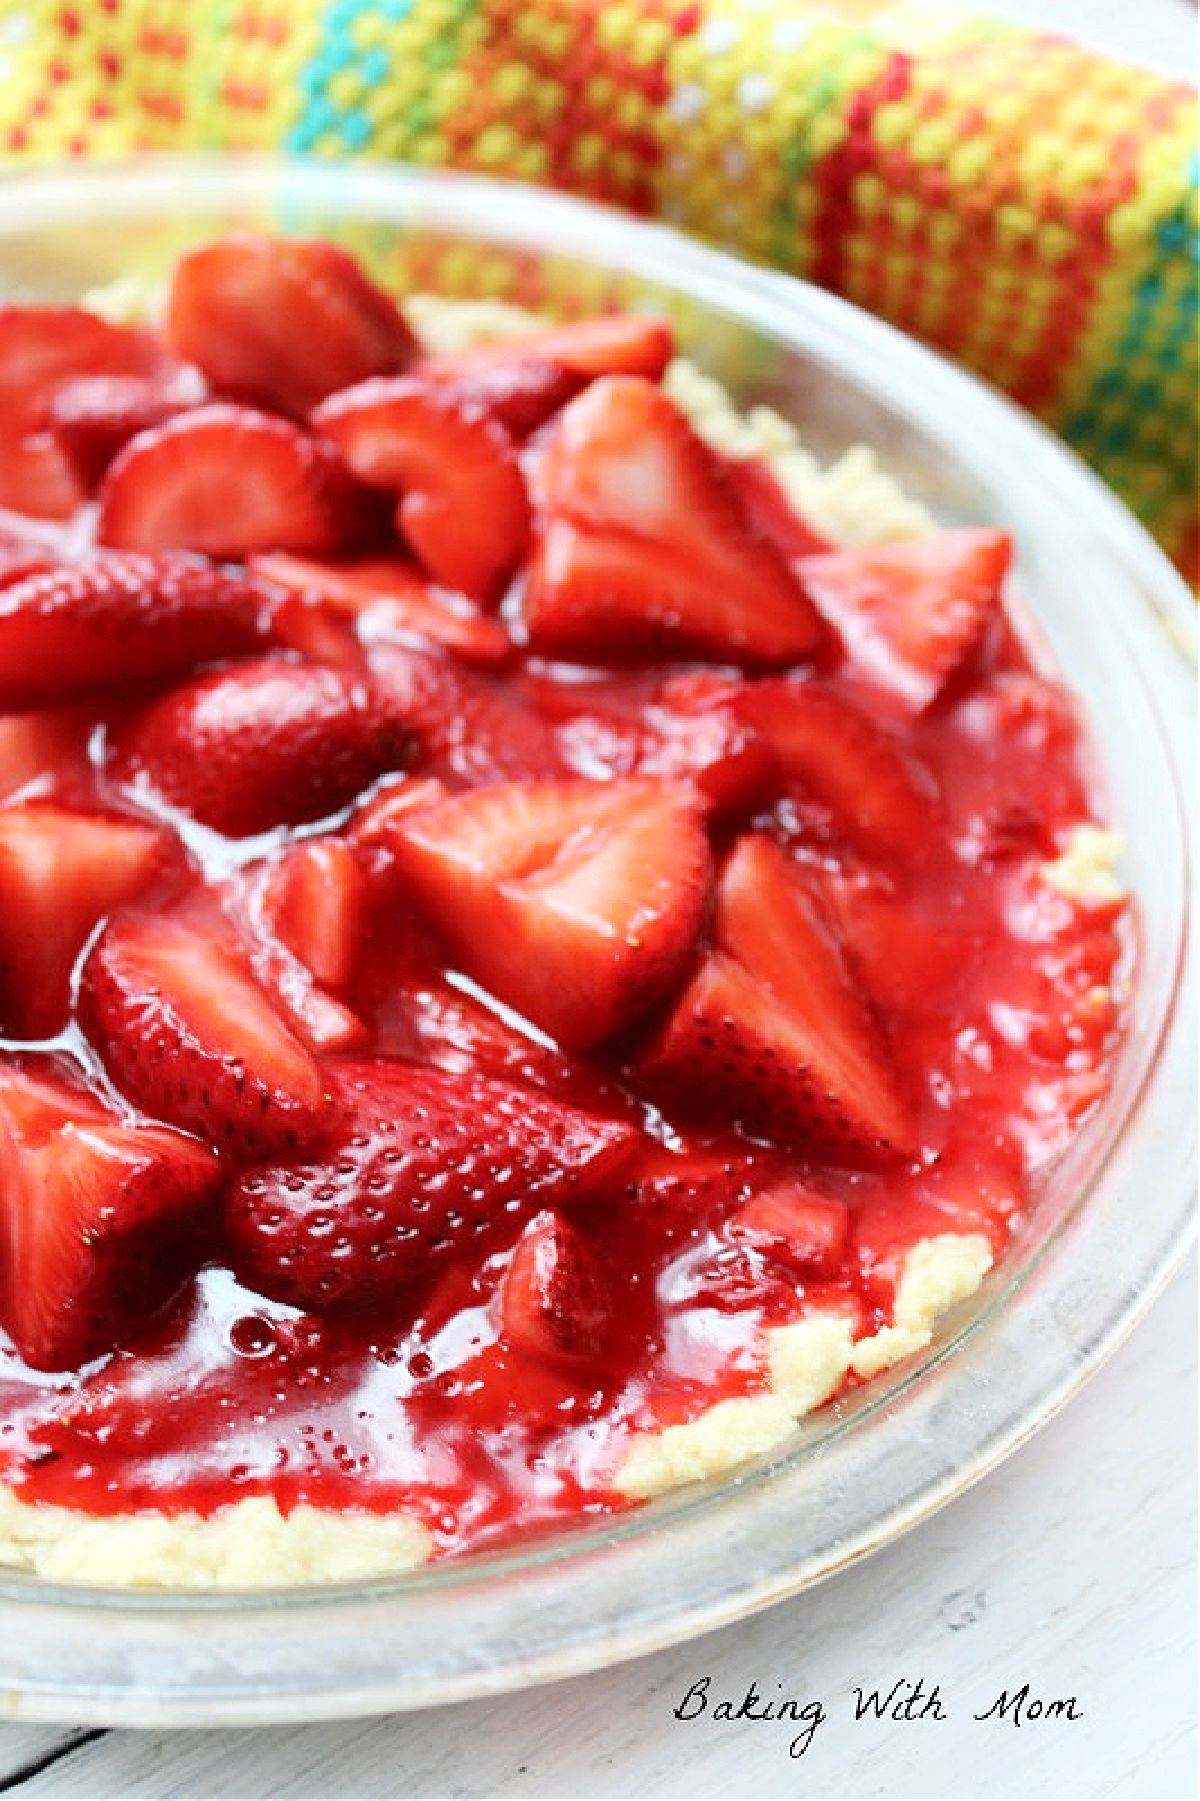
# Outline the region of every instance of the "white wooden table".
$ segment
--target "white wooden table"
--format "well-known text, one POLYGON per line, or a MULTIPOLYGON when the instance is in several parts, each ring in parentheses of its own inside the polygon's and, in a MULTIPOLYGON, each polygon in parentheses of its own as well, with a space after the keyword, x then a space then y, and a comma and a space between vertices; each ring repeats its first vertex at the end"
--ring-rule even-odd
MULTIPOLYGON (((254 1731, 140 1733, 0 1726, 0 1794, 64 1797, 227 1797, 592 1796, 1185 1797, 1197 1794, 1197 1278, 1195 1257, 1137 1332, 1061 1416, 990 1478, 899 1542, 807 1595, 704 1639, 606 1672, 529 1693, 381 1720, 254 1731), (785 1696, 819 1702, 824 1716, 798 1757, 809 1726, 711 1717, 723 1697, 737 1710, 753 1684, 762 1703, 785 1696), (1074 1703, 1040 1718, 975 1718, 1026 1684, 1032 1701, 1074 1703), (891 1709, 912 1718, 856 1719, 857 1690, 894 1695, 891 1709), (700 1718, 697 1686, 708 1677, 707 1709, 700 1718)), ((994 0, 994 10, 1060 26, 1153 67, 1193 75, 1196 13, 1183 0, 994 0)))

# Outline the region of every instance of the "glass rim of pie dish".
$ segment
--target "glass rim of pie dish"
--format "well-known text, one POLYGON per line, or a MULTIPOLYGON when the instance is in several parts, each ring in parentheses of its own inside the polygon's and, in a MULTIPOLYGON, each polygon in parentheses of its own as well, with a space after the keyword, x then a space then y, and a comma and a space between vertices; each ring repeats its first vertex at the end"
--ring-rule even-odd
POLYGON ((1003 497, 1001 523, 1015 529, 1022 599, 1089 713, 1117 823, 1127 829, 1140 928, 1139 973, 1110 1093, 1051 1172, 1056 1204, 1035 1215, 975 1297, 951 1315, 930 1349, 802 1424, 793 1439, 731 1475, 502 1554, 482 1554, 361 1582, 247 1592, 100 1589, 0 1573, 0 1714, 107 1724, 249 1724, 376 1713, 445 1702, 582 1673, 720 1626, 831 1574, 891 1540, 987 1473, 1055 1412, 1143 1315, 1182 1260, 1195 1230, 1195 952, 1188 921, 1195 880, 1194 690, 1187 648, 1195 613, 1182 579, 1109 490, 1056 439, 1010 402, 892 328, 825 292, 592 203, 480 178, 361 163, 348 167, 241 155, 168 158, 8 177, 0 187, 0 287, 14 257, 20 285, 65 300, 103 276, 80 235, 122 222, 168 235, 271 221, 288 230, 363 224, 583 264, 742 330, 783 357, 800 358, 838 401, 884 409, 936 512, 949 471, 964 470, 977 493, 1003 497), (29 271, 30 246, 58 235, 54 265, 29 271), (1077 621, 1063 625, 1055 607, 1069 592, 1077 621))

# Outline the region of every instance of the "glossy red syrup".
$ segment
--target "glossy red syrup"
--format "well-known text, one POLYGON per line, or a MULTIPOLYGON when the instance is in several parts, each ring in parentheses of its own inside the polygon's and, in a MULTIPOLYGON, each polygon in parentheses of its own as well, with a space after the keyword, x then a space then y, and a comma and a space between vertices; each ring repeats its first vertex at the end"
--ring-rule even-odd
MULTIPOLYGON (((919 1119, 922 1156, 908 1165, 853 1170, 783 1149, 734 1127, 686 1125, 657 1111, 631 1075, 629 1043, 577 1060, 493 1005, 445 961, 432 931, 395 896, 377 906, 346 1002, 367 1029, 355 1055, 392 1054, 536 1086, 583 1107, 640 1122, 661 1148, 618 1186, 573 1211, 599 1260, 618 1321, 604 1354, 557 1366, 508 1347, 500 1335, 496 1299, 512 1245, 458 1263, 429 1290, 416 1286, 371 1315, 322 1319, 262 1298, 233 1277, 215 1227, 208 1262, 166 1309, 85 1370, 50 1375, 26 1369, 0 1334, 0 1476, 23 1499, 90 1511, 211 1509, 256 1493, 333 1508, 413 1511, 427 1521, 442 1552, 476 1547, 624 1505, 611 1482, 631 1432, 688 1419, 716 1400, 762 1388, 761 1327, 836 1304, 864 1335, 889 1322, 898 1271, 910 1246, 931 1233, 985 1232, 998 1255, 1014 1222, 1036 1197, 1038 1176, 1102 1094, 1114 1013, 1093 992, 1110 984, 1122 941, 1117 909, 1083 909, 1057 894, 1036 873, 1069 828, 1092 815, 1079 730, 1065 695, 1033 670, 1008 626, 994 626, 970 673, 928 714, 904 716, 848 662, 829 681, 886 720, 941 797, 943 827, 882 877, 849 850, 828 810, 799 790, 716 828, 762 831, 870 898, 882 892, 898 921, 881 966, 865 973, 919 1119), (842 1260, 814 1281, 720 1232, 737 1200, 787 1174, 848 1205, 851 1225, 842 1260)), ((542 664, 520 655, 487 681, 496 707, 474 737, 443 750, 419 770, 458 790, 502 773, 620 773, 629 768, 639 719, 674 669, 615 671, 542 664)), ((166 911, 184 908, 206 884, 241 931, 253 938, 256 885, 290 835, 238 845, 190 831, 156 897, 166 911)), ((87 751, 119 709, 82 718, 76 745, 47 788, 64 803, 137 812, 128 795, 108 791, 87 751)), ((75 1027, 44 1046, 0 1042, 0 1056, 31 1070, 66 1064, 100 1087, 99 1068, 75 1027)), ((353 808, 327 824, 335 835, 356 817, 353 808)))

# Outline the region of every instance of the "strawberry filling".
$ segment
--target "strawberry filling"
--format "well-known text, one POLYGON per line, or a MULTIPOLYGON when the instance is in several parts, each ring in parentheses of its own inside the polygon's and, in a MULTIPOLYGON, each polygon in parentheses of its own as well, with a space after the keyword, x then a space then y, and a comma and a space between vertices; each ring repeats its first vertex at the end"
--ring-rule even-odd
POLYGON ((627 1504, 616 1478, 630 1438, 765 1387, 764 1331, 833 1308, 861 1339, 890 1324, 907 1254, 929 1237, 981 1233, 998 1257, 1052 1161, 1107 1090, 1123 907, 1059 893, 1038 872, 1094 814, 1071 704, 1028 660, 1002 606, 1011 546, 998 532, 954 531, 866 552, 836 547, 796 513, 766 466, 718 458, 659 387, 672 342, 661 320, 606 318, 426 358, 395 305, 340 250, 235 237, 190 253, 174 276, 164 336, 109 327, 77 309, 0 309, 0 918, 0 1480, 22 1498, 91 1512, 211 1510, 247 1495, 420 1516, 441 1553, 490 1545, 627 1504))

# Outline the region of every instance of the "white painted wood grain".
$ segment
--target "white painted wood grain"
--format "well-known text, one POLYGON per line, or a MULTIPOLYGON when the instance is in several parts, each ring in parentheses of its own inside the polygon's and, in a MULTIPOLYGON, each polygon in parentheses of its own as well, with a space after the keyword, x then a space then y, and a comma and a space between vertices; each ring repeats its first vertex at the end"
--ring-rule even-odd
MULTIPOLYGON (((11 1791, 25 1797, 294 1797, 779 1796, 804 1793, 833 1797, 1186 1797, 1196 1794, 1196 1279, 1194 1259, 1133 1338, 1064 1413, 992 1477, 899 1543, 813 1592, 721 1633, 624 1667, 537 1691, 386 1720, 250 1732, 108 1734, 11 1791), (672 1713, 692 1683, 707 1674, 721 1692, 740 1699, 752 1681, 762 1693, 821 1699, 829 1716, 802 1760, 788 1758, 788 1729, 776 1724, 679 1723, 672 1713), (940 1688, 948 1720, 853 1724, 853 1688, 917 1679, 940 1688), (1043 1697, 1075 1695, 1081 1722, 976 1723, 970 1716, 1026 1680, 1043 1697)), ((0 1769, 14 1763, 0 1740, 0 1769)))
POLYGON ((0 1793, 3 1785, 11 1783, 15 1773, 39 1762, 50 1755, 58 1748, 82 1737, 82 1729, 76 1729, 45 1726, 1 1724, 0 1729, 0 1793))

